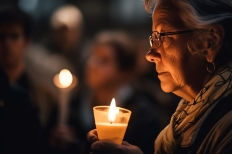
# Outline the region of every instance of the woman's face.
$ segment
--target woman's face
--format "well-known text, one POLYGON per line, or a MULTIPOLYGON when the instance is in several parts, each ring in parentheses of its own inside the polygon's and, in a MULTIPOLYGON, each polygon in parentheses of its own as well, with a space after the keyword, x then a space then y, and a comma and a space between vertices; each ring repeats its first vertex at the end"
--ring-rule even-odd
POLYGON ((110 45, 104 44, 98 44, 93 47, 89 58, 88 57, 85 73, 86 77, 86 81, 90 88, 95 89, 103 88, 107 88, 111 87, 113 83, 116 83, 120 73, 118 70, 118 69, 113 49, 110 45))
MULTIPOLYGON (((197 86, 197 88, 202 86, 205 74, 206 74, 205 61, 196 55, 192 55, 188 49, 187 45, 188 39, 193 35, 193 32, 187 33, 166 36, 162 38, 162 42, 160 47, 156 48, 152 46, 150 50, 146 56, 147 60, 156 64, 156 70, 158 74, 158 77, 161 83, 161 88, 166 92, 174 92, 181 90, 185 90, 190 88, 190 90, 195 90, 197 86)), ((190 30, 183 23, 178 15, 178 12, 172 4, 168 4, 160 3, 155 9, 153 13, 152 20, 153 20, 152 31, 165 32, 171 32, 175 31, 190 30)))

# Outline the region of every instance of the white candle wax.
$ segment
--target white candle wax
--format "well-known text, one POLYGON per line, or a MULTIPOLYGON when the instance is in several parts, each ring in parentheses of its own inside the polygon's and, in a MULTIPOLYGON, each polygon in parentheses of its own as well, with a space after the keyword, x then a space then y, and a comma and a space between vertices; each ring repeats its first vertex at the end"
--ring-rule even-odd
POLYGON ((124 137, 125 131, 126 133, 127 124, 111 123, 95 123, 96 125, 97 130, 99 139, 102 140, 106 140, 111 141, 117 144, 121 144, 124 137))
POLYGON ((95 123, 97 130, 99 140, 106 140, 111 141, 117 144, 121 144, 125 133, 127 128, 131 113, 129 110, 118 107, 116 107, 116 104, 114 99, 113 98, 110 106, 97 106, 93 108, 94 113, 95 123))
POLYGON ((53 80, 55 85, 60 89, 58 89, 59 94, 58 101, 58 124, 61 125, 66 125, 68 119, 69 107, 69 102, 70 94, 72 90, 77 84, 77 78, 73 75, 72 75, 70 71, 66 69, 62 69, 59 74, 55 75, 53 80))

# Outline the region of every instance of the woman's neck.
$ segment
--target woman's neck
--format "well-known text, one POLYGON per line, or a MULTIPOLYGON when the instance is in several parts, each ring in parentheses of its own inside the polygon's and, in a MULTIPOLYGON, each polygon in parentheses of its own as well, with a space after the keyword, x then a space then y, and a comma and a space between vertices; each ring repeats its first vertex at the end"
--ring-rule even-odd
POLYGON ((196 96, 200 90, 201 89, 197 90, 192 90, 194 89, 188 86, 184 86, 186 87, 177 90, 173 92, 174 94, 188 101, 189 102, 191 102, 196 96))
POLYGON ((174 94, 181 97, 189 102, 193 101, 193 100, 199 93, 204 86, 209 82, 212 77, 212 74, 210 73, 208 73, 204 79, 203 78, 202 82, 196 82, 191 85, 186 85, 178 89, 173 92, 174 94))

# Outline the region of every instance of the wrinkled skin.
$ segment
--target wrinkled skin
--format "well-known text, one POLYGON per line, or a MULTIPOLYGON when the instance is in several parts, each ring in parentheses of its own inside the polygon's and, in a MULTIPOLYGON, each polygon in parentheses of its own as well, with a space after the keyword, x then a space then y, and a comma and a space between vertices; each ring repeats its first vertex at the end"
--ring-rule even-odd
MULTIPOLYGON (((162 90, 166 92, 171 92, 189 101, 191 101, 205 84, 208 80, 209 74, 206 69, 206 59, 201 57, 196 54, 192 54, 189 50, 187 45, 194 33, 195 32, 186 33, 166 36, 162 38, 161 46, 157 48, 152 46, 150 50, 146 56, 147 60, 155 64, 156 69, 161 86, 162 90)), ((172 4, 165 1, 159 4, 154 11, 152 18, 152 31, 164 32, 173 32, 177 31, 190 30, 187 26, 185 26, 180 17, 177 9, 172 4)))

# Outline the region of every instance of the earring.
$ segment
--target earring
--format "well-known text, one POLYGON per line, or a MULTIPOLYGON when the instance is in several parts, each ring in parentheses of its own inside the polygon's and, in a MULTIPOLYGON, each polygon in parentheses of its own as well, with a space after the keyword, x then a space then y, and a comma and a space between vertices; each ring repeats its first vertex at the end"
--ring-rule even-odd
POLYGON ((215 66, 214 62, 208 62, 206 66, 206 68, 209 73, 213 73, 215 70, 215 66), (211 65, 211 66, 210 67, 210 65, 211 65))

